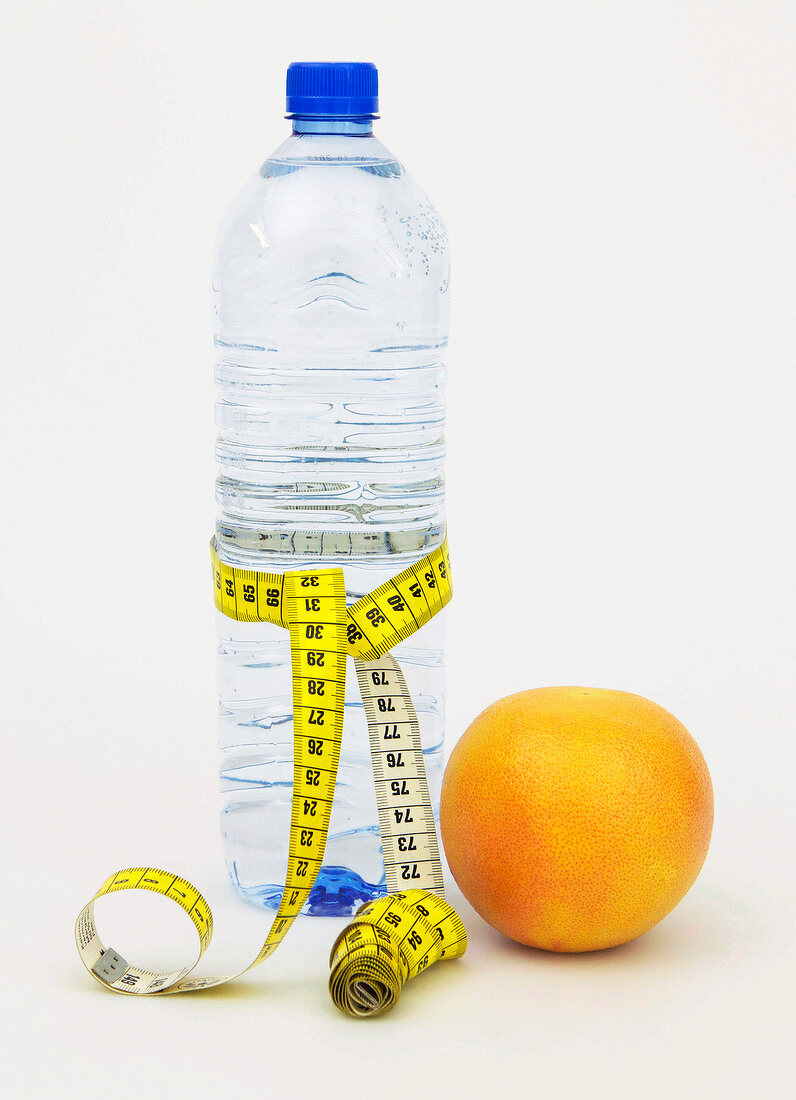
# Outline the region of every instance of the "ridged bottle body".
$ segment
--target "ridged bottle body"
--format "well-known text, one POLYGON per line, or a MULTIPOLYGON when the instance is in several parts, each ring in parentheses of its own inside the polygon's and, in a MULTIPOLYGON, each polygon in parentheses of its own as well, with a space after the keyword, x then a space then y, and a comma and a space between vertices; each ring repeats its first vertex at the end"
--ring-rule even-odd
MULTIPOLYGON (((342 565, 351 602, 438 546, 444 536, 444 396, 448 309, 448 256, 445 229, 436 211, 394 158, 370 133, 294 133, 268 160, 237 201, 222 227, 213 270, 217 394, 217 538, 220 557, 229 563, 272 572, 342 565)), ((278 903, 286 873, 293 767, 290 652, 287 632, 269 625, 239 623, 217 615, 223 840, 231 879, 247 899, 274 908, 278 903)), ((353 668, 349 662, 342 754, 324 864, 306 911, 343 915, 386 891, 365 722, 353 668)), ((419 714, 432 800, 438 805, 444 728, 443 615, 395 649, 419 714)))

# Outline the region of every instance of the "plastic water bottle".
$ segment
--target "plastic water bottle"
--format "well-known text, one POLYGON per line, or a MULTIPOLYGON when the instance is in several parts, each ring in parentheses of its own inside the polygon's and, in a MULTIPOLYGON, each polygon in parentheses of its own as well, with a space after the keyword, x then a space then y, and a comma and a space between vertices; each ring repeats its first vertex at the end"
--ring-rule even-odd
MULTIPOLYGON (((287 114, 294 130, 247 185, 222 225, 213 271, 217 397, 217 538, 220 557, 228 563, 271 572, 343 566, 350 603, 439 546, 444 536, 444 392, 449 303, 449 262, 445 227, 431 203, 372 131, 378 108, 377 69, 369 63, 294 63, 287 72, 287 114)), ((291 672, 288 632, 271 625, 238 623, 218 614, 222 829, 230 878, 244 897, 260 905, 277 908, 286 875, 293 770, 291 672)), ((365 720, 352 663, 348 662, 343 744, 325 861, 305 912, 342 915, 386 891, 365 720)), ((438 806, 444 733, 443 623, 441 614, 395 650, 418 712, 432 801, 438 806)))

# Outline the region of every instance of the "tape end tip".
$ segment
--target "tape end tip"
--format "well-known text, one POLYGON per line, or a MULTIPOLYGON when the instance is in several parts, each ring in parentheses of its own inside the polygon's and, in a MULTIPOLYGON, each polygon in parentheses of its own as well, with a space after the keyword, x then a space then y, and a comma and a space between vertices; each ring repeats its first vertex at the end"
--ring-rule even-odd
POLYGON ((105 948, 99 959, 92 968, 92 972, 103 982, 107 984, 112 984, 119 980, 126 972, 128 968, 126 960, 111 948, 105 948))

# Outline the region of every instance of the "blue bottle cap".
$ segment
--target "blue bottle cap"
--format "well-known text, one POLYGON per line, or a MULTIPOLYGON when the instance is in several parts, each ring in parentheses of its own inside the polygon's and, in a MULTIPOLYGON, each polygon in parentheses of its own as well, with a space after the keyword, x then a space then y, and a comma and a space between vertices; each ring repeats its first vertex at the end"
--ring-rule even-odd
POLYGON ((375 118, 378 113, 378 72, 376 66, 369 62, 293 62, 288 67, 286 81, 286 107, 288 117, 298 116, 352 118, 375 118))

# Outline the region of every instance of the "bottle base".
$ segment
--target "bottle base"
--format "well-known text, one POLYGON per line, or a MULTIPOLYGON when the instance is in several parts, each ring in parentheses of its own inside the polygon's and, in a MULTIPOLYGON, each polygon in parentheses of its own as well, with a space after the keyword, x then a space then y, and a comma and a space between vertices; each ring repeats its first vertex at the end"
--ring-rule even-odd
MULTIPOLYGON (((321 868, 309 898, 301 913, 316 916, 351 916, 361 905, 385 896, 388 891, 384 878, 378 883, 368 883, 353 870, 340 866, 328 865, 321 868)), ((232 884, 245 900, 251 904, 274 911, 278 910, 284 887, 277 884, 245 886, 238 879, 234 863, 230 873, 232 884)))

